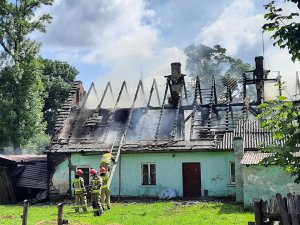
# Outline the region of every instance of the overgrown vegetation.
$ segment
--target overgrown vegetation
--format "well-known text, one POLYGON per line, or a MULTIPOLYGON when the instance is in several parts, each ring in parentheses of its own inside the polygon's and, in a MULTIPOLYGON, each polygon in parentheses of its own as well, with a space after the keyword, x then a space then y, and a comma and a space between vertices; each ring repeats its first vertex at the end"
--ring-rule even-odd
MULTIPOLYGON (((69 220, 71 224, 83 225, 104 224, 120 224, 124 225, 141 224, 174 224, 206 224, 223 225, 234 224, 246 224, 254 219, 253 213, 243 211, 242 207, 237 205, 226 203, 206 203, 186 204, 178 202, 156 202, 158 203, 113 204, 111 210, 106 210, 101 217, 93 217, 91 207, 88 213, 75 214, 72 206, 64 206, 64 218, 69 220)), ((38 224, 42 225, 51 224, 57 224, 57 206, 31 206, 29 209, 28 224, 38 224)), ((20 224, 21 222, 20 216, 22 213, 22 206, 0 206, 0 224, 20 224)))
POLYGON ((43 133, 46 125, 43 121, 43 114, 42 114, 44 86, 42 82, 42 65, 38 56, 40 46, 37 42, 30 40, 28 36, 35 31, 45 32, 46 24, 51 22, 51 17, 49 14, 35 15, 36 10, 43 5, 51 5, 53 0, 33 0, 29 1, 21 0, 17 0, 13 2, 9 1, 0 1, 0 45, 2 46, 1 59, 2 64, 0 74, 0 106, 2 110, 0 112, 0 119, 1 123, 0 130, 0 144, 6 146, 11 144, 15 150, 20 149, 22 145, 27 144, 30 139, 37 134, 43 133))
POLYGON ((53 132, 58 109, 66 99, 72 84, 78 72, 75 68, 64 62, 43 59, 39 56, 40 44, 34 41, 29 38, 30 34, 35 31, 46 32, 46 25, 51 22, 52 17, 48 14, 37 15, 36 13, 39 8, 45 5, 52 5, 53 0, 20 0, 12 1, 4 0, 0 2, 0 45, 2 49, 0 53, 0 105, 1 109, 0 114, 0 148, 12 148, 17 151, 21 149, 24 150, 37 152, 49 143, 50 136, 53 132))
MULTIPOLYGON (((299 151, 300 131, 300 112, 298 107, 284 96, 278 96, 277 99, 263 103, 259 106, 262 112, 258 117, 261 122, 261 126, 273 132, 273 138, 278 141, 278 145, 270 146, 264 150, 274 154, 270 157, 265 159, 262 163, 267 165, 270 164, 275 164, 282 167, 293 176, 296 176, 295 181, 296 183, 300 183, 300 157, 296 156, 295 152, 299 151)), ((293 61, 298 60, 300 61, 300 23, 295 22, 295 18, 299 16, 298 12, 287 13, 287 11, 277 6, 275 0, 264 6, 270 11, 264 15, 268 22, 263 27, 264 31, 275 32, 272 37, 275 41, 274 45, 277 45, 281 48, 288 48, 288 49, 293 61)), ((298 9, 294 9, 299 11, 300 7, 300 0, 288 0, 284 2, 293 2, 298 9)))
POLYGON ((292 174, 290 175, 296 176, 295 182, 300 183, 300 157, 295 156, 293 153, 299 151, 300 133, 300 113, 299 109, 295 106, 293 102, 287 100, 287 98, 282 96, 278 96, 277 99, 262 104, 258 107, 263 111, 258 117, 261 122, 261 126, 273 132, 273 138, 279 141, 278 145, 270 146, 265 150, 274 154, 272 157, 267 158, 262 162, 265 164, 276 164, 284 168, 288 172, 292 174))
POLYGON ((44 119, 47 123, 46 133, 50 135, 54 134, 54 127, 56 119, 58 115, 58 109, 62 106, 63 102, 67 99, 69 92, 74 82, 76 77, 79 73, 75 68, 68 64, 68 63, 56 60, 42 59, 43 69, 43 81, 45 88, 45 102, 43 107, 44 119))
POLYGON ((284 0, 285 4, 282 4, 283 7, 279 7, 277 3, 284 1, 271 1, 270 3, 265 5, 265 7, 268 11, 264 16, 267 22, 263 27, 263 31, 273 32, 272 39, 274 39, 274 46, 277 45, 281 48, 287 48, 290 54, 293 61, 298 60, 300 61, 300 29, 299 16, 300 4, 300 0, 284 0), (294 12, 289 12, 289 10, 285 8, 286 2, 291 2, 295 4, 295 8, 294 12))

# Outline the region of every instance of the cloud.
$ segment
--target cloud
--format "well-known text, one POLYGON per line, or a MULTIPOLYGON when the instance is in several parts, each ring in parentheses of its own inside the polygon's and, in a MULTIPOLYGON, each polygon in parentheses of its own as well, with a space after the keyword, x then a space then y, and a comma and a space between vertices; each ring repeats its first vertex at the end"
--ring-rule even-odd
POLYGON ((235 0, 227 7, 223 11, 216 20, 207 25, 202 28, 198 37, 198 42, 211 46, 216 44, 220 44, 228 49, 228 54, 235 55, 242 49, 247 50, 254 46, 260 45, 261 41, 261 34, 262 30, 261 28, 264 22, 263 14, 256 14, 255 6, 253 1, 249 0, 239 1, 241 0, 235 0))
MULTIPOLYGON (((287 81, 289 88, 294 90, 294 84, 296 71, 300 69, 300 62, 292 63, 291 58, 286 49, 281 49, 278 47, 272 45, 273 40, 270 40, 271 33, 264 33, 264 51, 263 53, 262 32, 262 27, 265 22, 263 15, 265 13, 258 10, 254 0, 246 0, 242 1, 238 0, 234 0, 231 4, 227 6, 219 16, 209 24, 203 27, 199 33, 197 38, 198 42, 212 46, 216 44, 219 44, 226 48, 229 54, 235 57, 241 58, 249 62, 254 66, 254 57, 260 55, 264 54, 265 60, 265 68, 274 71, 269 75, 276 76, 279 70, 284 80, 287 81)), ((289 11, 291 11, 291 4, 280 5, 282 6, 286 6, 289 11)))
POLYGON ((141 71, 144 73, 145 80, 149 80, 153 77, 165 75, 170 73, 170 63, 176 61, 185 62, 185 56, 182 50, 173 46, 162 46, 160 32, 158 27, 159 21, 155 11, 151 9, 146 1, 142 0, 91 0, 87 2, 83 0, 77 0, 75 5, 73 0, 56 0, 52 7, 42 9, 48 12, 53 16, 53 23, 49 25, 46 34, 36 34, 38 39, 43 42, 43 46, 42 50, 69 62, 73 61, 88 65, 97 65, 109 68, 109 73, 101 73, 95 74, 94 80, 97 86, 103 87, 107 80, 113 80, 113 86, 121 85, 121 81, 127 80, 128 84, 135 87, 139 80, 141 71))
POLYGON ((173 46, 162 46, 160 42, 160 29, 154 25, 158 25, 158 17, 155 17, 156 12, 148 7, 145 1, 139 0, 102 0, 104 1, 91 0, 87 5, 86 1, 78 0, 75 5, 73 0, 65 0, 63 1, 55 1, 54 6, 49 8, 50 12, 54 19, 46 34, 37 36, 43 43, 43 50, 51 52, 58 57, 67 61, 76 61, 88 65, 96 65, 110 67, 109 72, 102 72, 94 75, 94 81, 100 95, 101 95, 107 82, 110 80, 116 97, 123 81, 126 80, 129 90, 131 96, 133 96, 142 72, 145 87, 146 95, 149 95, 150 87, 155 77, 159 86, 161 96, 167 79, 163 76, 170 74, 170 64, 177 61, 182 63, 182 71, 184 72, 186 58, 182 50, 173 46))

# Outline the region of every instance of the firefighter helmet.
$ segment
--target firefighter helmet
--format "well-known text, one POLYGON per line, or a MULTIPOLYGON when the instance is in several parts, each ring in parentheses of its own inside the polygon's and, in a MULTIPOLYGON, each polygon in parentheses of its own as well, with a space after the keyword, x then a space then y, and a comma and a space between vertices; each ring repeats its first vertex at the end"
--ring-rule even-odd
POLYGON ((83 171, 81 169, 77 169, 76 171, 76 175, 81 176, 83 175, 83 171))
POLYGON ((107 171, 105 167, 101 167, 100 170, 101 173, 106 173, 107 171))
POLYGON ((98 172, 94 169, 91 169, 90 172, 91 175, 96 175, 97 173, 98 172))

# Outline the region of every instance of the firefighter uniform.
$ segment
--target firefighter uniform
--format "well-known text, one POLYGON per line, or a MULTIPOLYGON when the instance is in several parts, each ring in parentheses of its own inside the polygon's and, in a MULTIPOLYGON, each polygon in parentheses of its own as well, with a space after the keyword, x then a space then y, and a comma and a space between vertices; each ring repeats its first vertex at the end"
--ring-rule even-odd
POLYGON ((86 192, 84 184, 84 179, 82 177, 76 176, 75 177, 73 184, 75 195, 75 211, 78 212, 79 212, 79 208, 82 207, 83 211, 87 212, 87 205, 86 192))
POLYGON ((96 173, 95 174, 91 173, 93 178, 92 177, 91 186, 91 200, 94 213, 95 216, 100 216, 103 212, 103 210, 100 204, 100 195, 102 182, 101 177, 98 176, 96 171, 96 173))
POLYGON ((110 164, 112 162, 110 161, 115 162, 115 159, 112 154, 108 151, 102 155, 101 163, 100 167, 104 167, 107 171, 110 171, 110 164))
POLYGON ((110 197, 110 190, 108 185, 109 175, 105 168, 103 167, 102 166, 100 176, 102 179, 101 197, 101 205, 104 210, 105 205, 106 203, 107 209, 109 209, 111 208, 110 197))

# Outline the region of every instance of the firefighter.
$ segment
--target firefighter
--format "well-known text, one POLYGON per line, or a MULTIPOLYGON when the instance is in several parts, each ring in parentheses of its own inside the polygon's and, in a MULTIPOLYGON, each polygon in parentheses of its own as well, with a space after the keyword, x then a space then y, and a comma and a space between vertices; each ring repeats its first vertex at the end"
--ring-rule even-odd
POLYGON ((101 205, 104 211, 105 204, 103 203, 106 203, 107 209, 109 209, 111 208, 110 197, 110 190, 108 184, 109 177, 109 173, 107 171, 105 167, 101 167, 100 172, 100 176, 102 179, 102 185, 103 185, 101 189, 101 205))
POLYGON ((100 195, 102 182, 101 177, 99 177, 96 170, 95 169, 91 169, 90 172, 91 177, 92 175, 91 188, 91 199, 94 215, 95 216, 100 216, 103 212, 103 210, 100 204, 100 195))
POLYGON ((82 207, 83 211, 86 212, 87 211, 87 207, 86 190, 84 184, 84 179, 82 178, 83 172, 81 169, 77 169, 75 174, 75 178, 73 184, 74 191, 75 197, 75 212, 79 212, 79 208, 82 207))
POLYGON ((110 171, 110 166, 111 162, 116 163, 115 160, 115 159, 111 153, 110 149, 107 149, 105 153, 102 156, 100 168, 103 167, 108 171, 110 171))

